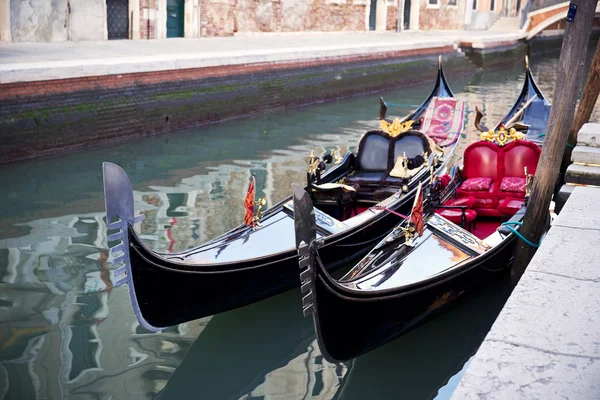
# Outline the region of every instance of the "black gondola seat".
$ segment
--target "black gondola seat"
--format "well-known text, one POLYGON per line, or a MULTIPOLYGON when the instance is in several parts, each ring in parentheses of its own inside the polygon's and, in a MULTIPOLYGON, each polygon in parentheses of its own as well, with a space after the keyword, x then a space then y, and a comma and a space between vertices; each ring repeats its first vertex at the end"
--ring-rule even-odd
POLYGON ((352 176, 347 179, 347 182, 358 184, 361 188, 365 188, 369 186, 379 186, 381 181, 385 176, 388 169, 388 157, 391 137, 382 131, 368 131, 360 140, 356 162, 356 171, 352 176))
MULTIPOLYGON (((384 198, 396 192, 402 185, 407 183, 409 178, 389 176, 399 157, 405 156, 414 162, 416 158, 425 154, 430 155, 432 150, 428 137, 418 131, 407 131, 393 138, 383 131, 369 131, 364 135, 359 144, 356 172, 346 179, 346 183, 357 187, 358 192, 364 194, 369 193, 376 198, 384 198)), ((412 169, 420 168, 424 162, 420 161, 417 165, 412 165, 412 169)))

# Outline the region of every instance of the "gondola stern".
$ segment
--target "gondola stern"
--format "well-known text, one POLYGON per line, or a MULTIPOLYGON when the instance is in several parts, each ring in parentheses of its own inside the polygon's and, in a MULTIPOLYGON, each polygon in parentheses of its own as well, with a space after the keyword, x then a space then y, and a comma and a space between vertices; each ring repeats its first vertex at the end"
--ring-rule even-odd
POLYGON ((133 309, 140 324, 146 329, 152 332, 159 332, 165 327, 156 327, 149 323, 143 316, 135 292, 134 283, 132 277, 132 268, 130 255, 129 240, 130 229, 134 224, 144 220, 144 215, 135 216, 133 194, 131 183, 125 171, 118 165, 108 162, 103 162, 103 176, 106 216, 106 221, 108 229, 107 241, 109 249, 109 263, 116 268, 111 275, 114 288, 127 284, 133 309))

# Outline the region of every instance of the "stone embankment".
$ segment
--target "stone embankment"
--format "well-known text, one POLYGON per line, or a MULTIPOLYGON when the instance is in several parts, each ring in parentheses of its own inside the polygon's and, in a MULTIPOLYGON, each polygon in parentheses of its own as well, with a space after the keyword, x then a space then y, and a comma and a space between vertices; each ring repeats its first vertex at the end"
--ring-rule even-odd
POLYGON ((600 229, 600 188, 575 187, 572 193, 506 304, 470 364, 451 399, 600 399, 600 312, 600 229))
MULTIPOLYGON (((442 55, 447 74, 470 72, 475 68, 459 48, 461 42, 478 50, 519 43, 514 33, 496 33, 451 31, 392 34, 351 33, 138 41, 31 43, 0 44, 0 128, 3 144, 0 148, 0 163, 53 154, 105 143, 125 140, 268 110, 329 100, 360 93, 432 80, 435 76, 438 55, 442 55)), ((507 63, 515 60, 504 57, 499 62, 507 63)))

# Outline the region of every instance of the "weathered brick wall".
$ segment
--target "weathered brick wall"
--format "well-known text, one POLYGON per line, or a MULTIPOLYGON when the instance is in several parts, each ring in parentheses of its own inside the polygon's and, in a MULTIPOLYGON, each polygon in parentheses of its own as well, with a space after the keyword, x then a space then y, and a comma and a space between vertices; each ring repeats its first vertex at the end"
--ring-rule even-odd
POLYGON ((312 7, 309 13, 309 19, 310 23, 306 30, 321 31, 358 31, 365 30, 365 5, 356 5, 350 0, 345 4, 327 4, 325 0, 313 0, 312 7))
POLYGON ((155 22, 156 11, 158 7, 158 0, 140 0, 140 35, 141 39, 154 39, 156 30, 155 29, 155 22))
POLYGON ((391 31, 396 31, 397 27, 398 19, 398 10, 396 6, 392 7, 388 5, 387 13, 386 30, 391 31))
MULTIPOLYGON (((200 0, 201 36, 231 36, 237 30, 236 23, 236 0, 200 0)), ((244 10, 240 10, 240 12, 244 12, 244 10)))
POLYGON ((438 54, 447 54, 450 59, 444 63, 448 72, 472 68, 463 56, 449 47, 347 57, 335 57, 298 63, 288 62, 254 64, 93 77, 0 85, 0 163, 149 135, 280 107, 310 103, 396 85, 434 79, 438 54))
POLYGON ((419 28, 422 30, 443 29, 447 30, 458 29, 462 29, 464 21, 464 0, 456 0, 456 6, 448 5, 449 0, 438 0, 439 8, 432 8, 428 7, 428 0, 420 0, 419 21, 419 28))
POLYGON ((236 32, 280 32, 303 31, 358 31, 365 30, 365 4, 354 4, 353 0, 349 0, 345 3, 329 3, 325 0, 277 0, 273 1, 257 0, 199 0, 201 8, 201 25, 204 29, 203 36, 225 36, 232 35, 236 32))

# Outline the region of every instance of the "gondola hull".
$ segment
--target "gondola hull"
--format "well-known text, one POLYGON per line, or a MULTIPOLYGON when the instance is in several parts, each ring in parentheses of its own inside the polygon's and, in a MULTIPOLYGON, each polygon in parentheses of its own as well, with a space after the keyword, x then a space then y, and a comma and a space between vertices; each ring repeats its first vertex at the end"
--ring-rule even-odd
MULTIPOLYGON (((129 227, 130 257, 133 283, 140 312, 149 326, 158 327, 166 327, 244 306, 269 297, 298 286, 298 257, 295 249, 285 253, 259 259, 249 259, 236 264, 234 268, 228 271, 205 271, 178 269, 174 270, 162 257, 154 255, 140 240, 129 227)), ((380 220, 334 242, 328 242, 321 250, 322 257, 330 271, 347 264, 361 257, 381 238, 382 232, 387 233, 397 224, 398 218, 393 215, 387 215, 380 220)), ((401 214, 410 211, 410 201, 406 201, 397 209, 401 214)))
POLYGON ((404 291, 393 291, 386 295, 381 295, 353 297, 351 294, 332 287, 329 280, 317 271, 312 288, 318 303, 314 317, 317 332, 322 352, 329 361, 338 362, 355 358, 388 342, 406 333, 447 307, 459 298, 467 295, 471 292, 482 287, 489 279, 498 279, 507 272, 512 261, 516 244, 515 237, 507 240, 486 257, 463 268, 446 278, 404 291))

